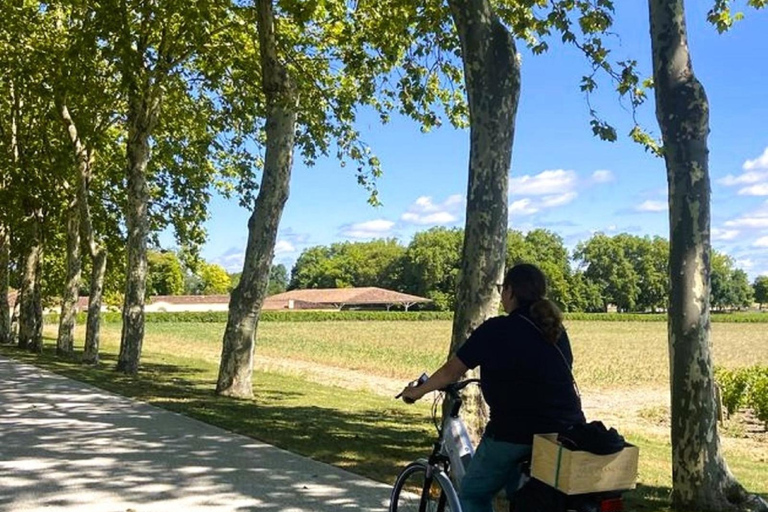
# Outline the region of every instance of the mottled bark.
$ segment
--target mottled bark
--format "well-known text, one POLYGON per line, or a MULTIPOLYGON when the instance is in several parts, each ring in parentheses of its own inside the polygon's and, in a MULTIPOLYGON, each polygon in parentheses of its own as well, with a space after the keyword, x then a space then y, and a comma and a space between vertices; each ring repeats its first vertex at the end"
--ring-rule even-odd
POLYGON ((149 199, 149 190, 146 177, 146 171, 150 156, 149 138, 156 123, 159 107, 159 99, 143 98, 133 98, 129 105, 127 152, 127 172, 128 196, 125 214, 127 231, 127 268, 125 293, 122 317, 123 322, 117 370, 129 374, 137 374, 139 366, 144 334, 144 311, 147 273, 147 251, 149 227, 148 205, 149 199))
MULTIPOLYGON (((15 337, 13 317, 8 298, 10 274, 10 224, 8 220, 10 212, 6 203, 3 214, 5 218, 0 218, 0 343, 12 343, 15 337)), ((13 81, 8 82, 11 101, 10 140, 12 162, 18 165, 19 153, 18 146, 16 117, 20 101, 15 94, 13 81)), ((7 170, 3 168, 0 188, 5 190, 8 185, 7 178, 7 170)), ((17 294, 16 305, 20 298, 17 294)))
POLYGON ((18 340, 19 322, 21 299, 21 290, 19 290, 16 300, 12 307, 11 320, 11 341, 12 343, 18 340))
POLYGON ((694 74, 688 49, 683 0, 649 0, 657 120, 662 132, 669 193, 670 247, 670 298, 668 324, 671 388, 671 428, 673 483, 672 502, 675 509, 703 511, 768 510, 759 499, 748 495, 736 481, 722 456, 717 428, 717 409, 710 339, 710 183, 708 165, 709 104, 703 87, 694 74))
MULTIPOLYGON (((488 0, 449 0, 453 18, 461 40, 465 79, 470 115, 470 150, 465 233, 461 269, 459 274, 450 353, 455 352, 477 326, 498 311, 499 296, 495 284, 501 282, 505 263, 507 232, 508 175, 510 170, 515 121, 520 91, 520 70, 514 39, 495 14, 488 0)), ((469 424, 474 433, 480 432, 486 421, 486 408, 477 388, 470 388, 473 392, 466 397, 466 410, 470 418, 469 424)))
POLYGON ((84 350, 82 362, 86 364, 97 364, 99 361, 101 311, 104 281, 107 259, 107 251, 103 248, 99 248, 93 256, 90 287, 89 304, 87 318, 86 334, 84 350))
POLYGON ((21 300, 19 314, 19 325, 18 346, 38 353, 42 352, 42 307, 40 289, 40 268, 42 257, 42 246, 39 231, 39 224, 34 214, 30 222, 29 235, 23 261, 21 292, 21 300))
POLYGON ((67 234, 66 281, 63 290, 56 350, 58 355, 68 357, 72 356, 74 349, 74 331, 76 319, 78 295, 81 278, 80 227, 80 212, 76 196, 70 203, 68 211, 67 234))
POLYGON ((8 299, 9 290, 10 258, 10 242, 9 231, 5 225, 0 222, 0 344, 12 343, 13 339, 12 335, 11 320, 11 306, 8 299))
POLYGON ((60 116, 74 150, 78 167, 77 198, 80 237, 86 241, 92 265, 85 345, 83 356, 83 362, 89 364, 97 364, 99 359, 99 339, 104 278, 106 267, 107 255, 106 248, 97 242, 93 228, 89 203, 89 192, 88 188, 92 177, 93 161, 93 154, 80 139, 76 125, 63 98, 58 98, 57 103, 60 116))
POLYGON ((261 186, 248 224, 249 234, 241 279, 231 296, 216 390, 217 394, 246 398, 252 397, 252 383, 254 344, 261 309, 267 290, 279 223, 288 196, 296 127, 296 108, 297 100, 295 90, 284 66, 278 61, 274 29, 274 18, 272 0, 259 0, 257 4, 261 67, 264 93, 267 101, 265 161, 261 186))

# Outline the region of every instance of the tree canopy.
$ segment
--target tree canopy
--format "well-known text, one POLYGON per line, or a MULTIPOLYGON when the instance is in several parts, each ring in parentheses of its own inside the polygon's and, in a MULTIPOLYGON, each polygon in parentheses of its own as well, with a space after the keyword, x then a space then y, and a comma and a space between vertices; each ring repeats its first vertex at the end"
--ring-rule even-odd
POLYGON ((210 295, 221 294, 225 294, 230 291, 232 283, 229 275, 224 268, 217 264, 201 262, 198 272, 200 277, 200 281, 202 294, 210 295))
MULTIPOLYGON (((611 236, 599 232, 578 244, 571 254, 560 236, 546 229, 534 229, 524 234, 514 230, 508 230, 506 267, 525 262, 537 264, 547 275, 549 297, 567 311, 605 312, 609 305, 615 306, 621 311, 642 312, 665 311, 667 306, 668 241, 662 237, 639 236, 623 233, 611 236)), ((406 247, 393 239, 364 242, 346 242, 310 247, 301 253, 292 269, 290 288, 323 288, 379 286, 430 298, 434 301, 431 307, 446 310, 453 310, 463 232, 459 229, 433 228, 416 234, 406 247)), ((713 304, 720 309, 735 309, 751 306, 752 291, 744 271, 737 268, 730 257, 715 251, 713 258, 713 304)))
POLYGON ((754 295, 755 301, 759 303, 761 310, 764 303, 768 303, 768 276, 763 275, 756 278, 753 285, 754 295))
POLYGON ((184 289, 184 275, 182 265, 175 253, 168 251, 163 252, 151 251, 148 254, 148 274, 147 293, 149 296, 156 295, 181 295, 184 289))

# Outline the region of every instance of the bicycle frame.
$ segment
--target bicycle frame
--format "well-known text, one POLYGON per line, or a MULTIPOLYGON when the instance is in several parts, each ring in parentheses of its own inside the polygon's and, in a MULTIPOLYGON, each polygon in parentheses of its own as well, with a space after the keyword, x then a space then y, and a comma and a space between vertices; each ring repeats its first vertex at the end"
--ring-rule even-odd
MULTIPOLYGON (((443 421, 437 426, 438 436, 428 459, 419 459, 411 463, 401 472, 396 481, 390 499, 389 512, 399 512, 398 505, 409 478, 413 475, 424 474, 424 479, 419 499, 419 512, 461 512, 461 504, 458 496, 461 484, 475 451, 466 427, 459 415, 463 402, 460 391, 469 384, 480 380, 470 379, 456 384, 452 384, 441 390, 445 393, 443 421), (433 493, 433 484, 439 489, 439 497, 433 493)), ((586 511, 618 511, 623 510, 622 490, 603 493, 593 493, 568 497, 568 501, 558 505, 569 510, 586 511)), ((520 505, 526 510, 535 510, 539 512, 542 504, 541 498, 529 493, 523 501, 514 501, 518 495, 508 496, 513 503, 516 511, 520 505)), ((508 492, 516 493, 531 478, 522 468, 516 489, 507 488, 508 492)), ((437 422, 437 400, 433 408, 433 419, 437 422)), ((522 461, 521 468, 528 463, 522 461)))
POLYGON ((465 424, 459 416, 459 411, 462 405, 461 396, 457 393, 453 396, 447 393, 447 398, 449 414, 445 416, 441 429, 440 441, 441 453, 450 461, 450 469, 449 474, 457 491, 458 491, 469 464, 474 455, 475 451, 465 424))
MULTIPOLYGON (((480 380, 472 379, 457 384, 453 384, 442 390, 445 392, 444 409, 447 413, 438 427, 438 437, 434 443, 432 452, 427 460, 420 459, 408 465, 401 473, 395 483, 390 501, 390 511, 397 511, 397 503, 409 475, 420 472, 425 474, 425 482, 420 500, 419 512, 427 512, 427 495, 432 487, 432 481, 436 482, 441 491, 435 510, 430 507, 429 511, 443 512, 447 510, 454 512, 462 512, 458 496, 458 490, 465 475, 469 464, 475 452, 465 424, 458 415, 463 402, 459 392, 467 385, 480 380)), ((437 401, 432 418, 437 418, 436 414, 437 401)))

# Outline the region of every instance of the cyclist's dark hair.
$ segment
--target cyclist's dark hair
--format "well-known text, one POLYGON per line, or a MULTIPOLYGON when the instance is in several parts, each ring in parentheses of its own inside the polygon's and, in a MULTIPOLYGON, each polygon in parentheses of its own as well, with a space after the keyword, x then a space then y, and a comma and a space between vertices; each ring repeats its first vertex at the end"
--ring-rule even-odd
POLYGON ((562 321, 564 316, 557 305, 546 297, 547 288, 545 274, 533 264, 523 263, 514 266, 507 272, 503 284, 505 288, 509 287, 520 304, 530 304, 530 310, 531 318, 541 330, 546 340, 554 344, 560 337, 564 329, 562 321))

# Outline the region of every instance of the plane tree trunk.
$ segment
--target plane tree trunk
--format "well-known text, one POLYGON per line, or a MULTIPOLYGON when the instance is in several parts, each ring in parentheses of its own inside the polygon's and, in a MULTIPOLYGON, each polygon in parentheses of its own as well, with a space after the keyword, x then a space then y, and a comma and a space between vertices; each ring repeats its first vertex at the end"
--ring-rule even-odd
POLYGON ((122 318, 123 322, 119 355, 116 369, 123 373, 134 374, 138 372, 144 335, 144 312, 147 273, 147 252, 149 228, 149 190, 146 173, 150 157, 149 140, 159 114, 160 99, 148 93, 135 92, 129 103, 128 121, 127 160, 127 172, 128 197, 125 215, 127 231, 127 262, 126 285, 122 318))
MULTIPOLYGON (((513 37, 494 13, 489 0, 449 0, 453 18, 460 37, 470 121, 470 151, 465 234, 461 268, 458 281, 451 345, 451 355, 464 343, 471 332, 489 317, 497 313, 499 297, 495 284, 501 282, 504 270, 506 252, 508 184, 516 115, 520 92, 520 68, 513 37)), ((479 391, 475 389, 465 402, 472 419, 469 423, 475 433, 480 432, 486 422, 486 409, 479 391)))
POLYGON ((19 323, 18 346, 40 354, 43 348, 42 333, 42 299, 40 289, 40 270, 43 250, 40 231, 40 210, 36 207, 31 213, 28 220, 28 232, 24 230, 28 237, 23 260, 21 291, 21 298, 19 314, 19 323))
POLYGON ((80 213, 77 194, 69 204, 67 215, 67 245, 66 268, 66 280, 62 294, 62 300, 57 337, 57 356, 72 357, 74 350, 74 331, 76 319, 78 295, 81 278, 80 225, 80 213))
POLYGON ((279 61, 274 31, 274 17, 272 0, 258 0, 255 5, 258 10, 258 26, 263 87, 267 103, 266 124, 266 148, 262 181, 248 225, 249 233, 242 276, 230 299, 228 320, 224 336, 216 393, 222 395, 244 398, 252 397, 252 379, 256 332, 262 306, 267 290, 279 223, 288 196, 294 148, 297 117, 297 94, 287 70, 279 61))
POLYGON ((672 501, 674 509, 703 511, 768 510, 768 506, 758 498, 745 492, 732 475, 722 455, 717 426, 717 410, 710 338, 710 181, 708 167, 709 104, 703 87, 694 74, 688 47, 683 0, 649 0, 657 120, 661 128, 668 182, 670 235, 669 269, 670 275, 670 295, 668 325, 671 389, 671 428, 673 484, 672 501))
POLYGON ((0 344, 5 344, 12 343, 13 339, 11 324, 11 306, 9 301, 10 259, 10 239, 8 227, 0 220, 0 344))
POLYGON ((96 364, 99 360, 99 340, 104 281, 107 258, 107 251, 104 245, 97 242, 93 227, 89 199, 89 187, 92 177, 94 158, 93 152, 88 149, 80 137, 75 123, 64 100, 60 100, 58 104, 59 113, 74 151, 78 168, 76 197, 77 198, 79 238, 85 240, 92 263, 90 285, 89 302, 86 326, 86 335, 82 362, 89 364, 96 364))
POLYGON ((104 281, 107 259, 107 252, 104 247, 98 246, 94 249, 91 243, 92 265, 90 287, 89 302, 86 325, 86 335, 82 362, 88 364, 97 364, 99 360, 100 333, 101 317, 101 310, 103 295, 104 281))

